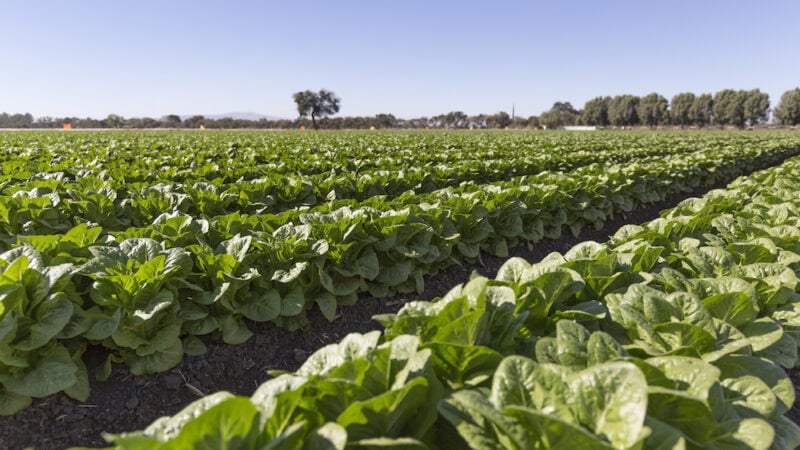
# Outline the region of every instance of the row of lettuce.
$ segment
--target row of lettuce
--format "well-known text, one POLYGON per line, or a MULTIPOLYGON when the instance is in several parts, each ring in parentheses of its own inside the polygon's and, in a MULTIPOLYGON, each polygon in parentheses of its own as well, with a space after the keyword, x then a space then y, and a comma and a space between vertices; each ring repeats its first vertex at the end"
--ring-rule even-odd
POLYGON ((663 135, 644 133, 565 134, 555 133, 413 133, 375 133, 353 132, 318 133, 174 133, 51 133, 0 133, 0 183, 22 183, 41 174, 61 174, 76 181, 84 174, 100 176, 114 187, 126 184, 192 183, 216 180, 222 183, 253 180, 270 176, 292 174, 301 177, 332 172, 345 173, 397 172, 423 166, 474 167, 477 173, 493 168, 482 166, 484 161, 494 163, 496 170, 513 171, 510 161, 522 160, 528 165, 536 162, 554 169, 561 163, 572 164, 599 154, 606 161, 621 162, 630 155, 653 155, 729 145, 762 147, 766 142, 797 140, 791 133, 754 133, 731 136, 724 134, 694 133, 663 135))
POLYGON ((0 201, 5 210, 0 222, 9 234, 26 231, 49 232, 65 231, 78 222, 92 223, 114 230, 123 230, 129 227, 150 225, 161 212, 169 211, 210 218, 236 211, 249 214, 269 214, 297 208, 312 208, 330 201, 343 199, 361 201, 376 197, 392 199, 403 194, 429 193, 448 187, 456 187, 463 183, 477 184, 490 183, 527 175, 535 175, 545 171, 568 171, 591 164, 615 164, 641 161, 646 156, 633 154, 620 156, 616 150, 583 156, 572 161, 556 161, 551 165, 519 158, 500 162, 489 160, 454 166, 446 165, 412 167, 396 171, 384 170, 369 172, 331 172, 306 176, 272 174, 253 180, 222 183, 219 178, 189 183, 126 183, 118 186, 89 171, 77 173, 75 179, 63 173, 40 173, 25 182, 7 185, 0 201))
POLYGON ((494 280, 478 276, 434 302, 410 302, 396 314, 377 317, 385 331, 351 335, 314 353, 295 373, 276 373, 248 399, 221 392, 198 400, 174 416, 161 418, 142 431, 105 436, 119 449, 194 448, 205 445, 235 449, 308 449, 381 448, 404 449, 522 449, 569 448, 592 449, 792 449, 800 445, 800 428, 785 416, 796 400, 794 388, 784 369, 797 364, 800 324, 800 157, 775 168, 736 181, 725 190, 714 190, 701 199, 690 199, 648 224, 624 226, 608 243, 582 242, 563 255, 554 252, 534 265, 515 257, 505 263, 494 280))
MULTIPOLYGON (((9 235, 62 233, 79 223, 95 224, 113 232, 150 225, 163 212, 177 212, 198 217, 211 218, 237 211, 248 214, 271 214, 298 208, 313 208, 333 200, 363 201, 375 197, 392 199, 398 196, 429 193, 448 187, 457 188, 461 183, 482 184, 539 174, 544 171, 569 171, 591 164, 608 166, 646 161, 650 158, 679 157, 694 154, 712 154, 736 149, 745 152, 753 148, 796 149, 800 143, 793 135, 771 140, 746 135, 731 142, 709 139, 696 142, 694 146, 682 145, 673 138, 659 138, 656 145, 645 147, 587 149, 590 141, 577 149, 558 151, 535 148, 526 153, 512 150, 500 151, 485 150, 466 155, 462 149, 444 149, 443 153, 458 157, 456 161, 434 163, 417 154, 415 160, 398 156, 385 147, 365 159, 378 166, 371 169, 344 170, 340 168, 313 174, 294 172, 288 167, 281 165, 262 170, 258 178, 228 180, 237 170, 220 166, 217 157, 215 173, 196 173, 198 162, 177 167, 192 174, 192 179, 179 182, 168 180, 133 181, 114 178, 112 167, 130 177, 136 161, 148 158, 141 154, 132 162, 112 148, 109 155, 97 156, 89 163, 58 172, 54 167, 35 173, 20 169, 28 162, 23 156, 4 161, 3 171, 19 180, 7 179, 0 191, 0 230, 9 235)), ((90 158, 73 150, 72 161, 90 158)), ((170 158, 163 162, 170 169, 175 164, 170 158)), ((242 156, 224 155, 238 160, 242 156)))
POLYGON ((0 255, 0 384, 0 413, 12 414, 28 405, 33 397, 42 397, 62 391, 81 401, 88 397, 88 375, 80 357, 89 344, 99 344, 112 351, 99 376, 106 376, 112 362, 124 362, 134 374, 153 373, 176 367, 185 354, 203 354, 209 338, 236 345, 252 337, 246 321, 271 321, 292 331, 308 324, 306 313, 317 306, 328 320, 336 319, 338 305, 353 304, 362 292, 381 298, 398 292, 423 292, 425 276, 460 261, 476 261, 482 252, 505 257, 509 247, 559 237, 564 229, 578 234, 584 226, 601 226, 604 219, 637 206, 775 163, 791 153, 785 149, 758 149, 744 153, 738 150, 617 167, 587 167, 570 174, 543 174, 534 185, 522 179, 499 185, 464 187, 463 192, 444 191, 352 208, 334 203, 315 213, 288 211, 280 215, 243 216, 235 214, 209 221, 178 214, 164 214, 151 226, 108 235, 99 227, 78 226, 63 234, 16 236, 17 243, 0 255))

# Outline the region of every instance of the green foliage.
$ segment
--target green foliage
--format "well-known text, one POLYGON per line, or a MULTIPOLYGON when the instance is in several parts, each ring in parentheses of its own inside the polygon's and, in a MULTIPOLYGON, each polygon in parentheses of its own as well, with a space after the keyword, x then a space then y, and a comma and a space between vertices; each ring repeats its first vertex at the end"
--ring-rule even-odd
POLYGON ((795 212, 800 206, 800 158, 736 181, 725 190, 712 191, 702 199, 691 199, 643 226, 625 226, 608 243, 583 242, 562 255, 555 252, 534 265, 518 258, 508 259, 494 280, 477 276, 433 302, 409 302, 396 314, 378 317, 386 331, 351 335, 314 353, 296 373, 275 374, 249 400, 220 393, 202 399, 174 417, 161 419, 143 431, 108 438, 122 448, 155 448, 211 442, 245 448, 306 448, 310 442, 326 447, 544 449, 555 448, 626 449, 636 448, 791 449, 800 445, 800 428, 784 416, 795 402, 794 388, 784 369, 796 366, 800 341, 800 281, 796 274, 799 261, 800 231, 795 212))
POLYGON ((780 104, 776 107, 774 112, 777 120, 783 125, 795 125, 800 124, 800 88, 795 88, 795 89, 787 91, 781 96, 780 104))
POLYGON ((568 102, 556 102, 550 110, 541 114, 539 117, 539 123, 549 129, 555 129, 577 124, 581 115, 581 112, 577 110, 568 102))
POLYGON ((769 96, 757 89, 749 91, 737 91, 726 89, 715 94, 713 102, 713 106, 714 122, 721 125, 732 125, 741 128, 748 124, 752 126, 767 120, 769 111, 769 96))
POLYGON ((581 122, 586 125, 591 125, 605 127, 609 125, 609 117, 608 112, 610 97, 596 97, 586 102, 581 115, 581 122))
MULTIPOLYGON (((0 188, 0 242, 8 268, 21 273, 4 291, 0 343, 1 411, 11 413, 25 406, 32 397, 63 391, 79 399, 88 396, 88 381, 79 355, 87 344, 103 345, 112 352, 100 375, 114 362, 124 362, 134 374, 164 371, 178 364, 185 354, 201 354, 208 339, 236 345, 252 337, 251 321, 271 321, 290 331, 309 326, 308 311, 317 307, 328 320, 335 320, 340 306, 353 304, 363 292, 379 297, 425 290, 424 277, 461 261, 478 261, 482 253, 506 257, 510 248, 599 227, 609 218, 678 193, 729 180, 744 172, 769 165, 799 152, 794 135, 627 135, 570 136, 553 133, 399 134, 296 134, 142 137, 73 135, 10 137, 0 188), (36 379, 52 373, 59 375, 36 390, 36 379), (218 161, 221 154, 232 154, 224 168, 218 161), (77 158, 88 168, 74 173, 77 158)), ((575 368, 625 354, 638 357, 694 353, 716 361, 749 345, 751 353, 786 365, 796 357, 790 334, 756 314, 773 313, 800 329, 794 308, 796 276, 784 266, 795 257, 767 241, 717 243, 702 241, 708 233, 727 233, 737 225, 722 216, 707 224, 704 213, 695 223, 674 225, 686 233, 678 245, 665 240, 648 248, 643 241, 620 253, 591 242, 533 265, 517 260, 494 282, 477 281, 452 294, 452 300, 384 319, 390 335, 424 334, 423 349, 431 351, 431 365, 449 390, 485 385, 504 356, 519 352, 575 368), (610 329, 584 337, 565 322, 633 321, 648 312, 626 288, 649 277, 698 297, 662 292, 647 296, 659 304, 679 300, 686 307, 659 318, 652 331, 610 329), (739 281, 723 286, 707 281, 681 280, 675 273, 652 273, 664 257, 684 276, 699 280, 725 275, 739 281), (688 307, 705 308, 713 319, 725 321, 735 329, 696 323, 688 307), (624 312, 608 311, 618 295, 624 312), (754 286, 745 293, 730 289, 743 283, 754 286), (552 357, 564 349, 564 359, 552 357)), ((770 214, 782 218, 794 213, 788 206, 769 206, 770 214)), ((737 199, 726 199, 714 208, 741 206, 737 199)), ((681 206, 680 211, 703 206, 698 202, 681 206)))
POLYGON ((691 118, 694 124, 701 128, 711 124, 714 118, 713 106, 714 102, 713 98, 711 94, 701 94, 696 96, 690 110, 691 118))
POLYGON ((659 125, 663 125, 669 123, 668 102, 666 98, 656 93, 652 93, 641 98, 637 110, 641 124, 653 128, 659 125))
POLYGON ((744 104, 744 111, 745 117, 749 124, 752 126, 762 122, 766 122, 768 119, 770 102, 768 94, 762 92, 758 89, 754 89, 747 92, 744 104))
POLYGON ((638 110, 640 98, 632 95, 621 95, 611 98, 608 104, 608 115, 610 124, 617 127, 626 127, 639 125, 641 122, 638 110))
POLYGON ((82 310, 80 304, 66 290, 71 278, 76 271, 74 266, 68 263, 52 266, 45 265, 40 253, 30 246, 21 246, 0 255, 0 268, 4 271, 0 275, 0 413, 5 415, 14 413, 30 404, 32 397, 43 397, 62 391, 80 400, 88 398, 88 386, 86 370, 80 359, 84 347, 69 340, 85 331, 86 325, 78 319, 82 310))
POLYGON ((298 92, 293 95, 300 117, 310 116, 312 120, 315 130, 317 127, 316 117, 323 117, 337 113, 340 108, 340 99, 332 92, 323 89, 316 93, 309 90, 298 92))
POLYGON ((670 102, 670 113, 671 123, 683 127, 689 126, 695 123, 695 115, 692 109, 696 96, 692 93, 680 93, 673 96, 670 102))

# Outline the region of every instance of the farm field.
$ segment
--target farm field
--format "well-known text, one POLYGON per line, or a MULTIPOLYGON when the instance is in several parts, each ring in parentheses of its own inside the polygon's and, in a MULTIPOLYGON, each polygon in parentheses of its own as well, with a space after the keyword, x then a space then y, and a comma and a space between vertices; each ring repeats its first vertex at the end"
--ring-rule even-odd
POLYGON ((247 448, 376 448, 596 448, 793 448, 800 443, 800 429, 788 417, 796 397, 787 371, 795 367, 800 329, 800 190, 800 134, 788 132, 612 132, 577 134, 553 132, 75 132, 0 133, 0 415, 0 446, 48 448, 104 445, 102 430, 121 448, 190 448, 223 440, 247 448), (473 269, 494 276, 469 278, 473 269))

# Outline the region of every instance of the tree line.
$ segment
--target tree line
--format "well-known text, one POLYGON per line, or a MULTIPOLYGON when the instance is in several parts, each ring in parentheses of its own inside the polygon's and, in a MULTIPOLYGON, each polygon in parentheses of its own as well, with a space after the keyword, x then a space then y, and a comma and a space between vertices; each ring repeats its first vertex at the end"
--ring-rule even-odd
MULTIPOLYGON (((657 93, 652 93, 642 97, 627 95, 596 97, 586 102, 582 110, 577 110, 568 103, 556 103, 553 107, 538 118, 541 125, 551 129, 571 125, 591 125, 603 127, 628 127, 641 126, 654 127, 668 125, 687 127, 693 126, 701 128, 707 126, 734 126, 740 128, 766 123, 770 117, 770 102, 768 94, 755 89, 749 91, 726 89, 713 94, 678 93, 669 100, 657 93)), ((775 122, 781 125, 800 125, 800 87, 783 93, 779 104, 773 111, 775 122)))
POLYGON ((44 129, 61 128, 67 123, 76 128, 121 129, 197 129, 202 125, 208 129, 296 129, 300 127, 312 128, 314 121, 319 129, 408 129, 441 128, 503 128, 511 126, 528 127, 528 120, 521 118, 512 121, 510 115, 505 112, 489 115, 484 114, 469 116, 459 110, 434 116, 406 119, 398 118, 392 114, 379 114, 372 116, 359 116, 307 118, 270 120, 266 119, 253 120, 228 118, 213 119, 198 115, 182 119, 175 114, 156 119, 147 117, 141 118, 126 118, 113 114, 103 119, 68 117, 64 118, 42 117, 34 119, 31 114, 0 114, 0 128, 44 129))
POLYGON ((227 118, 213 119, 198 115, 183 119, 177 115, 168 115, 161 118, 126 118, 112 114, 103 119, 69 117, 61 118, 45 117, 35 118, 30 114, 0 114, 0 128, 62 128, 66 122, 74 128, 177 128, 195 129, 201 126, 211 129, 294 129, 313 126, 322 129, 368 129, 481 128, 557 128, 573 125, 592 125, 601 127, 674 126, 688 127, 733 126, 740 128, 766 123, 773 114, 775 123, 789 126, 800 125, 800 87, 783 93, 778 105, 771 112, 769 96, 758 89, 748 90, 725 89, 714 94, 679 93, 669 100, 656 92, 641 97, 632 95, 602 96, 590 99, 580 111, 568 102, 556 102, 551 109, 538 116, 513 117, 506 112, 470 116, 459 110, 428 117, 402 119, 388 113, 371 116, 327 117, 339 111, 339 100, 331 91, 322 91, 318 94, 306 91, 294 95, 300 117, 293 120, 252 120, 227 118))

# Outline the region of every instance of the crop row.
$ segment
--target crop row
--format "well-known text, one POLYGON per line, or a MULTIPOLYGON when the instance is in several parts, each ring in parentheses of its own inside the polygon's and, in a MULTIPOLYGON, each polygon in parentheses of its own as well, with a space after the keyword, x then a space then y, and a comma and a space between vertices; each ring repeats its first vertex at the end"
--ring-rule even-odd
POLYGON ((249 398, 219 392, 198 400, 174 416, 161 418, 142 431, 106 437, 121 449, 192 448, 211 442, 231 448, 311 449, 316 448, 433 448, 528 449, 532 448, 647 449, 792 449, 800 444, 800 427, 784 416, 796 400, 794 388, 784 370, 797 364, 800 326, 800 157, 740 181, 699 199, 691 199, 644 226, 626 225, 607 243, 583 242, 564 254, 553 253, 534 265, 512 257, 492 280, 477 276, 434 302, 410 302, 396 314, 377 317, 386 331, 351 335, 312 354, 296 373, 276 373, 249 398))
POLYGON ((232 344, 244 342, 252 335, 245 320, 271 321, 292 330, 307 325, 306 310, 317 306, 329 320, 335 320, 337 305, 354 303, 361 291, 380 298, 396 292, 423 291, 423 276, 459 261, 477 259, 481 251, 503 257, 509 246, 534 243, 546 237, 557 238, 564 228, 577 234, 584 225, 597 225, 613 214, 684 191, 771 164, 785 157, 789 149, 711 152, 702 159, 666 159, 656 163, 580 170, 573 174, 549 174, 543 185, 528 185, 522 182, 457 193, 442 192, 432 204, 413 197, 402 207, 382 211, 375 207, 341 208, 325 213, 243 216, 236 214, 209 221, 184 215, 162 215, 153 226, 110 235, 82 224, 63 234, 16 236, 19 242, 0 256, 5 265, 0 292, 3 308, 0 315, 0 378, 5 390, 22 396, 18 402, 0 402, 4 413, 13 413, 33 398, 63 391, 80 400, 88 395, 87 375, 80 358, 86 344, 100 344, 112 350, 110 361, 125 362, 135 374, 164 371, 178 364, 184 355, 205 352, 204 335, 232 344), (47 383, 41 383, 42 374, 47 374, 47 383))
MULTIPOLYGON (((114 159, 95 158, 93 164, 81 165, 77 172, 74 167, 65 172, 50 170, 35 173, 22 180, 8 180, 2 188, 0 200, 7 217, 2 225, 9 234, 62 232, 81 222, 97 224, 108 230, 120 230, 133 226, 139 227, 151 224, 159 214, 169 211, 210 218, 236 211, 249 214, 277 213, 287 209, 312 207, 334 200, 343 199, 360 201, 379 196, 391 199, 404 193, 428 193, 447 187, 456 187, 461 183, 483 184, 548 171, 568 171, 591 164, 609 165, 641 161, 651 158, 729 150, 729 143, 709 142, 696 147, 666 146, 667 140, 649 149, 546 152, 538 149, 528 154, 509 153, 502 159, 465 155, 457 162, 434 165, 423 159, 408 162, 409 166, 400 168, 385 162, 377 169, 348 172, 340 169, 311 175, 294 174, 285 167, 276 167, 262 171, 260 178, 225 181, 236 170, 216 168, 220 173, 210 174, 200 171, 190 182, 178 183, 164 180, 145 182, 116 181, 108 168, 116 166, 121 156, 114 159)), ((755 148, 796 148, 800 143, 787 139, 786 141, 758 142, 755 148)), ((5 162, 4 170, 12 172, 14 178, 22 175, 14 163, 20 163, 19 157, 5 162)), ((373 155, 375 160, 406 161, 384 150, 373 155)), ((123 160, 127 177, 134 171, 127 160, 123 160)), ((182 169, 193 173, 197 168, 197 161, 182 169)), ((748 144, 733 147, 749 150, 748 144)))
MULTIPOLYGON (((397 173, 432 168, 439 172, 432 174, 449 177, 467 171, 481 182, 481 177, 514 176, 545 170, 566 170, 592 162, 619 163, 641 157, 690 153, 711 148, 721 148, 732 145, 730 140, 702 139, 686 144, 675 138, 660 138, 642 146, 633 139, 627 146, 609 145, 610 139, 573 142, 565 139, 570 146, 557 145, 556 136, 517 143, 495 136, 490 140, 481 135, 471 139, 468 146, 444 145, 440 148, 431 147, 436 141, 419 140, 413 145, 403 148, 386 143, 387 135, 380 135, 369 148, 359 149, 343 145, 321 153, 313 147, 298 147, 282 141, 280 149, 270 146, 247 150, 235 146, 226 149, 200 141, 194 142, 191 152, 171 141, 151 143, 152 147, 137 141, 128 142, 122 149, 98 139, 88 150, 80 147, 63 148, 63 144, 77 144, 70 141, 34 149, 20 150, 6 149, 3 168, 4 192, 11 193, 20 189, 32 189, 29 180, 57 179, 67 189, 87 176, 98 176, 109 188, 116 189, 126 185, 146 186, 155 184, 190 185, 199 182, 211 183, 224 190, 230 184, 288 175, 312 181, 331 173, 357 175, 379 175, 386 172, 397 173), (263 164, 254 161, 260 155, 276 162, 263 164), (315 168, 317 160, 326 162, 325 171, 315 168), (429 150, 419 151, 419 143, 427 143, 429 150)), ((766 139, 762 136, 733 138, 734 146, 793 145, 797 140, 788 134, 780 139, 766 139)))
POLYGON ((372 134, 360 132, 331 134, 269 133, 190 133, 71 133, 0 133, 0 158, 3 162, 0 181, 18 183, 40 175, 60 173, 69 178, 90 174, 102 175, 115 187, 121 184, 193 183, 217 180, 222 183, 254 180, 276 175, 294 175, 300 178, 322 173, 369 173, 377 171, 397 172, 423 166, 459 167, 469 165, 481 166, 485 162, 492 165, 482 170, 515 173, 508 161, 526 161, 527 165, 541 164, 543 168, 558 169, 561 163, 567 168, 598 155, 608 162, 621 162, 632 157, 691 152, 700 149, 730 145, 761 147, 770 142, 797 142, 791 134, 757 134, 734 136, 705 134, 658 136, 643 134, 574 135, 539 133, 388 133, 372 134))
POLYGON ((42 173, 35 175, 31 181, 6 185, 0 200, 11 213, 39 208, 44 209, 54 229, 81 222, 92 222, 111 229, 124 229, 131 226, 146 226, 154 220, 161 208, 197 216, 213 217, 236 211, 249 214, 277 213, 288 209, 313 207, 337 199, 361 201, 374 197, 394 198, 404 193, 429 193, 466 182, 477 184, 489 183, 551 170, 566 171, 612 159, 614 163, 643 161, 643 155, 621 156, 612 151, 600 152, 570 161, 556 161, 553 165, 521 158, 509 161, 472 161, 468 164, 413 167, 397 171, 382 170, 367 172, 331 172, 300 177, 275 173, 257 179, 224 183, 220 178, 190 183, 114 183, 104 178, 104 174, 86 170, 71 176, 63 173, 42 173))
MULTIPOLYGON (((303 179, 279 177, 259 183, 239 183, 223 192, 211 183, 196 184, 192 187, 167 185, 137 186, 135 192, 122 192, 99 184, 91 177, 82 178, 80 187, 59 193, 59 179, 41 180, 30 191, 17 191, 11 196, 0 196, 0 236, 11 242, 20 234, 51 234, 62 233, 80 223, 100 226, 109 232, 126 230, 130 227, 147 227, 165 213, 185 214, 200 219, 211 219, 232 214, 251 214, 259 220, 281 225, 296 220, 302 214, 331 211, 346 206, 353 209, 368 206, 384 211, 404 209, 408 204, 435 203, 452 196, 483 190, 517 188, 521 186, 541 186, 536 191, 547 190, 547 184, 569 190, 579 187, 591 190, 587 183, 575 182, 585 178, 593 182, 608 172, 608 179, 601 179, 602 187, 625 189, 638 181, 637 193, 645 195, 650 177, 645 171, 674 172, 674 184, 682 190, 689 190, 701 183, 710 184, 738 175, 741 168, 794 154, 800 147, 800 142, 790 143, 779 142, 766 144, 762 147, 709 147, 702 151, 634 159, 621 164, 590 164, 588 159, 579 167, 566 174, 545 171, 485 185, 471 178, 481 178, 468 169, 453 179, 441 178, 435 181, 423 172, 384 174, 379 177, 353 178, 348 174, 327 175, 324 181, 318 180, 315 184, 303 179), (445 180, 445 184, 457 183, 445 189, 435 189, 445 180), (693 172, 688 166, 697 166, 693 172)), ((612 198, 608 198, 594 209, 604 209, 612 198)), ((614 201, 624 202, 624 196, 614 201)))

